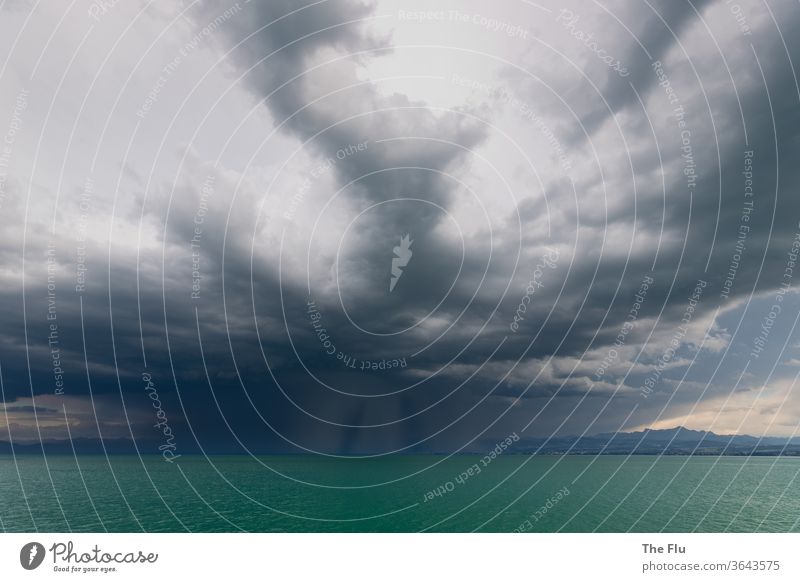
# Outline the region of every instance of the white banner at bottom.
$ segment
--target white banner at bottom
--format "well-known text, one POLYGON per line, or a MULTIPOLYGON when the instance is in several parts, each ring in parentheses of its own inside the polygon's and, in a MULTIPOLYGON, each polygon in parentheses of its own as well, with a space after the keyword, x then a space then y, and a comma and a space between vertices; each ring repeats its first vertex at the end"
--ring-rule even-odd
POLYGON ((315 580, 357 582, 428 580, 484 581, 585 579, 595 581, 663 580, 778 581, 800 579, 798 549, 799 534, 361 534, 4 534, 0 535, 0 580, 107 580, 112 581, 171 580, 315 580))

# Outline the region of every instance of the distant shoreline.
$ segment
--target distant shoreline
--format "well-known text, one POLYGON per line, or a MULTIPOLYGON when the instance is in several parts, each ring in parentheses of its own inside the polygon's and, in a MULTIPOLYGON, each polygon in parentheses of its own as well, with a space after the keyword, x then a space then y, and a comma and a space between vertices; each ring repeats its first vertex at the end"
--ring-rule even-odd
MULTIPOLYGON (((194 452, 192 453, 182 453, 180 456, 190 458, 224 457, 300 457, 320 459, 328 457, 332 460, 343 459, 384 459, 392 457, 481 457, 485 453, 475 452, 435 453, 373 453, 358 455, 331 454, 260 452, 251 454, 239 452, 222 453, 218 452, 205 454, 194 452)), ((751 457, 777 457, 800 458, 800 452, 773 453, 769 452, 741 453, 719 453, 697 452, 693 453, 679 452, 648 452, 562 453, 546 452, 540 453, 517 452, 504 454, 504 457, 623 457, 627 456, 644 457, 730 457, 734 458, 751 457)), ((48 452, 43 455, 42 451, 20 451, 15 453, 7 452, 0 453, 0 458, 17 456, 34 457, 48 456, 61 457, 161 457, 161 453, 145 452, 116 452, 105 454, 101 452, 80 452, 75 454, 67 452, 48 452)))

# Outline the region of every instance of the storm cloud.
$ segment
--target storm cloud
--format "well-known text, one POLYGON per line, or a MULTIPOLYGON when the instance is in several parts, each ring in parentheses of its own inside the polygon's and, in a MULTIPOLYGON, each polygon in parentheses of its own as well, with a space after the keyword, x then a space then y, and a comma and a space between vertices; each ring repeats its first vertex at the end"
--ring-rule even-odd
MULTIPOLYGON (((5 421, 12 439, 30 441, 37 414, 55 424, 40 437, 59 440, 67 424, 74 436, 156 440, 159 409, 186 450, 308 451, 335 455, 462 450, 515 431, 531 437, 682 424, 699 430, 794 435, 797 291, 794 272, 800 228, 797 157, 800 95, 793 66, 800 49, 792 34, 800 15, 791 3, 743 3, 736 14, 726 3, 680 2, 534 5, 515 1, 491 9, 475 1, 410 7, 403 2, 340 0, 285 2, 199 2, 180 10, 139 3, 102 12, 67 11, 52 43, 60 52, 28 52, 33 34, 53 31, 66 7, 49 8, 20 34, 0 91, 0 128, 7 145, 1 167, 0 359, 5 421), (94 48, 81 43, 89 25, 94 48)), ((10 32, 26 18, 28 8, 16 2, 0 26, 10 32)))

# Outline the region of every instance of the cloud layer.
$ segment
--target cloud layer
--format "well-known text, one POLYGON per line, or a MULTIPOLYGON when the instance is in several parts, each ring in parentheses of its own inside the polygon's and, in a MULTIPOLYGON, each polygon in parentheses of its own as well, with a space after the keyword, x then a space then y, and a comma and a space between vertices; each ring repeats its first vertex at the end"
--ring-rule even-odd
MULTIPOLYGON (((795 268, 800 212, 796 191, 800 92, 792 63, 800 50, 791 33, 800 15, 793 5, 742 3, 743 19, 725 5, 705 2, 536 6, 521 2, 490 9, 476 2, 412 9, 403 2, 336 0, 300 4, 287 1, 225 5, 205 0, 178 12, 141 3, 94 16, 68 11, 59 29, 60 7, 32 18, 3 70, 0 129, 7 145, 2 171, 0 343, 5 418, 13 439, 31 440, 37 414, 74 415, 73 436, 153 438, 154 411, 142 377, 151 377, 180 441, 211 450, 304 451, 339 454, 456 450, 517 431, 523 435, 576 434, 678 424, 718 432, 792 435, 797 355, 795 268), (48 30, 60 52, 22 51, 48 30), (394 287, 389 284, 404 236, 412 241, 394 287), (106 51, 103 56, 81 43, 86 30, 106 51), (105 402, 92 424, 89 402, 105 402)), ((0 28, 11 31, 25 21, 28 9, 17 2, 0 28)), ((61 438, 56 418, 41 438, 61 438)))

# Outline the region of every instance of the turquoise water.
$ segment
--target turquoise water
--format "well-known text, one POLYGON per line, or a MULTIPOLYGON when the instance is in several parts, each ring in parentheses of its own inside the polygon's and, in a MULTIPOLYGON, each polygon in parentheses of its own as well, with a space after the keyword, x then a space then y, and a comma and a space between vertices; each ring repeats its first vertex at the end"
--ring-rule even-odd
POLYGON ((47 462, 36 456, 0 456, 0 525, 5 531, 114 532, 159 531, 365 532, 464 531, 644 531, 709 532, 732 531, 800 531, 800 458, 605 456, 536 457, 517 455, 498 457, 483 467, 480 456, 410 456, 370 459, 335 459, 304 456, 216 457, 183 456, 172 465, 158 457, 116 456, 109 461, 103 456, 47 456, 47 462))

